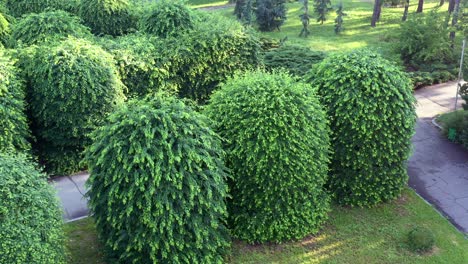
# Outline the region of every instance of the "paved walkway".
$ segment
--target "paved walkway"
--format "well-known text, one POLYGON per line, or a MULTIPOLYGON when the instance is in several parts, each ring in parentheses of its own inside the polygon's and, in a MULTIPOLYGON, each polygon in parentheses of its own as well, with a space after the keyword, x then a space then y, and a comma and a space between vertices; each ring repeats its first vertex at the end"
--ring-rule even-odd
MULTIPOLYGON (((456 144, 450 142, 441 135, 439 130, 430 122, 438 114, 453 110, 456 90, 456 84, 453 82, 420 89, 416 91, 415 95, 418 101, 417 113, 419 118, 417 124, 416 133, 413 139, 414 147, 414 153, 408 164, 408 170, 410 178, 409 185, 418 192, 421 196, 432 204, 456 226, 463 232, 468 234, 468 151, 456 144)), ((64 208, 64 219, 68 221, 87 216, 89 212, 86 206, 86 199, 82 197, 85 192, 84 183, 89 176, 83 173, 68 177, 58 178, 54 180, 64 208)))
MULTIPOLYGON (((455 97, 456 91, 456 82, 450 83, 423 88, 416 91, 415 95, 418 101, 417 111, 418 119, 415 136, 413 137, 414 149, 414 153, 408 164, 408 172, 410 177, 409 184, 419 194, 425 199, 432 204, 444 215, 459 229, 468 235, 468 151, 459 145, 451 142, 441 135, 440 130, 432 124, 432 120, 436 115, 454 110, 455 97)), ((462 100, 459 100, 459 110, 461 106, 462 100)))

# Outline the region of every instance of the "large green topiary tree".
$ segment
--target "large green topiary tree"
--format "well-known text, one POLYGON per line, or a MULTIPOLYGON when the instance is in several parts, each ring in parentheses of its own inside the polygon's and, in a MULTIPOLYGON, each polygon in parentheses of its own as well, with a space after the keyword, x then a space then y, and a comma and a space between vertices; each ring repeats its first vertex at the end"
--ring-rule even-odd
POLYGON ((172 97, 163 98, 159 93, 150 100, 142 101, 132 101, 109 117, 107 124, 94 133, 94 142, 87 152, 86 158, 91 174, 88 184, 89 188, 90 206, 94 214, 98 232, 108 251, 111 263, 222 263, 224 250, 228 245, 227 229, 223 225, 226 209, 224 200, 227 194, 226 176, 220 139, 209 127, 207 118, 196 112, 182 102, 172 97))
POLYGON ((10 10, 11 14, 16 17, 20 17, 25 14, 32 13, 40 13, 48 9, 60 9, 63 5, 63 0, 6 0, 6 7, 10 10))
POLYGON ((54 188, 47 183, 46 177, 38 171, 25 155, 0 152, 0 263, 19 264, 30 263, 53 264, 62 264, 66 263, 64 244, 65 240, 62 228, 62 216, 58 201, 54 192, 54 188))
POLYGON ((54 45, 41 46, 35 49, 32 56, 21 61, 26 77, 30 80, 29 97, 35 135, 38 141, 37 147, 42 161, 46 162, 46 167, 49 172, 61 174, 74 172, 82 168, 79 164, 81 157, 81 152, 89 142, 88 134, 101 124, 107 114, 116 109, 124 101, 123 90, 123 85, 119 79, 111 55, 87 41, 71 38, 54 45))
POLYGON ((408 180, 406 166, 411 150, 411 138, 414 132, 416 116, 411 84, 406 74, 397 67, 377 54, 364 50, 343 54, 337 54, 326 59, 315 68, 310 77, 310 81, 317 90, 328 110, 328 116, 331 121, 332 143, 334 149, 329 184, 329 188, 335 195, 336 199, 339 203, 360 206, 371 206, 383 201, 388 201, 398 196, 408 180))
POLYGON ((52 40, 60 39, 64 39, 70 36, 81 38, 91 37, 89 29, 80 24, 80 20, 76 17, 72 16, 67 12, 58 10, 60 11, 50 11, 38 14, 34 13, 25 16, 15 24, 12 29, 12 37, 11 44, 15 45, 20 42, 26 45, 30 45, 52 40))
POLYGON ((79 13, 85 25, 87 25, 95 35, 108 35, 117 36, 126 34, 136 27, 136 20, 130 12, 130 3, 126 0, 81 0, 79 13))
POLYGON ((179 35, 180 33, 191 30, 195 27, 197 17, 195 13, 192 9, 185 5, 183 1, 177 0, 163 0, 155 2, 150 8, 148 8, 140 22, 140 29, 144 32, 165 38, 166 37, 179 35))
POLYGON ((0 52, 0 132, 0 153, 7 150, 16 150, 20 151, 29 150, 30 146, 27 140, 30 135, 29 129, 25 112, 25 103, 24 84, 18 76, 18 71, 12 64, 11 60, 2 53, 4 52, 0 52))
POLYGON ((227 153, 227 165, 232 170, 233 178, 230 188, 231 199, 228 207, 233 236, 252 243, 263 242, 280 242, 292 239, 299 239, 316 232, 327 217, 329 206, 328 198, 323 188, 327 177, 329 154, 329 131, 325 112, 310 87, 303 83, 298 83, 294 78, 283 72, 267 73, 259 71, 236 76, 225 83, 220 90, 214 93, 205 111, 215 122, 216 131, 226 140, 224 147, 227 153))

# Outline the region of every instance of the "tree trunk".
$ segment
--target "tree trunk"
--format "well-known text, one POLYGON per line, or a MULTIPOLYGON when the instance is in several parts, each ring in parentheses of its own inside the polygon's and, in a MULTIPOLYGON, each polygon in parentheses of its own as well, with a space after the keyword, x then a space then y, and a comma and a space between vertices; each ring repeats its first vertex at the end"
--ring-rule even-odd
POLYGON ((407 19, 409 6, 410 0, 406 0, 405 3, 404 9, 404 13, 402 19, 402 21, 406 21, 407 19))
POLYGON ((450 14, 454 11, 455 5, 456 0, 449 0, 449 4, 448 9, 449 14, 450 14))
POLYGON ((423 8, 424 0, 419 0, 417 10, 416 12, 418 13, 422 13, 423 12, 423 8))
POLYGON ((381 9, 381 0, 375 0, 373 13, 371 22, 371 26, 374 27, 376 26, 376 23, 380 17, 381 9))
MULTIPOLYGON (((458 22, 458 19, 460 11, 460 0, 454 0, 455 2, 454 6, 454 10, 452 18, 452 27, 453 29, 458 22)), ((454 42, 456 33, 455 30, 454 30, 450 32, 451 46, 453 49, 454 47, 454 42)))
POLYGON ((439 6, 443 6, 445 4, 445 0, 440 0, 439 6))

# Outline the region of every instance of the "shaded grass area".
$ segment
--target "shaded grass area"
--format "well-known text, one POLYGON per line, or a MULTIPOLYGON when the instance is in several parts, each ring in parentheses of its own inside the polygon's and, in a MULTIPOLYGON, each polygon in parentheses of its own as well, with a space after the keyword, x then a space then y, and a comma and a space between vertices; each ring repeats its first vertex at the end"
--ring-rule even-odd
POLYGON ((226 0, 189 0, 187 3, 191 6, 195 8, 210 6, 216 6, 228 4, 228 1, 226 0))
MULTIPOLYGON (((278 245, 249 245, 239 241, 234 241, 231 255, 227 257, 227 263, 282 263, 286 264, 301 263, 325 263, 329 264, 356 263, 368 264, 375 263, 384 264, 389 263, 410 264, 427 263, 432 264, 439 263, 466 264, 468 259, 468 240, 430 206, 420 198, 411 189, 406 189, 398 200, 369 209, 333 207, 328 223, 318 235, 309 237, 301 241, 285 243, 278 245), (436 238, 436 246, 431 252, 421 255, 413 253, 409 250, 406 244, 407 233, 415 226, 423 226, 432 230, 436 238)), ((77 222, 67 224, 66 229, 68 240, 68 245, 71 254, 69 263, 104 263, 102 256, 102 251, 97 241, 92 219, 88 218, 77 222)))

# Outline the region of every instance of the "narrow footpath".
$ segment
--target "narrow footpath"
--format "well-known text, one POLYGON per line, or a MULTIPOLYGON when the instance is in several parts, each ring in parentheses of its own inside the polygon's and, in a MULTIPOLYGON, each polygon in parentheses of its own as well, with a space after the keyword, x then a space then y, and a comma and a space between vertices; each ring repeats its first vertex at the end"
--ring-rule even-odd
MULTIPOLYGON (((441 135, 440 130, 431 122, 436 115, 454 110, 456 87, 455 81, 444 84, 431 86, 417 90, 414 95, 418 101, 417 109, 418 119, 415 136, 413 137, 414 153, 408 164, 408 172, 410 177, 409 184, 416 192, 435 207, 439 212, 450 220, 459 230, 468 235, 468 151, 460 146, 449 141, 441 135)), ((64 221, 73 221, 87 216, 89 212, 86 205, 87 201, 84 195, 86 191, 84 184, 89 176, 85 173, 57 178, 53 180, 64 209, 64 221)), ((461 107, 461 99, 458 106, 461 107)))

